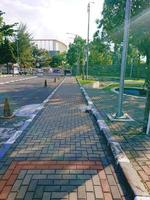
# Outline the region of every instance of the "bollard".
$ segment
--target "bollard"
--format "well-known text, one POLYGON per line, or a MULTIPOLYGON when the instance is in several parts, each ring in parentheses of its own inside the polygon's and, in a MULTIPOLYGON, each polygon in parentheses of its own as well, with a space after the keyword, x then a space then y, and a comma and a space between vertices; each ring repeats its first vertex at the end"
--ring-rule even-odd
POLYGON ((57 80, 55 76, 54 80, 55 84, 57 80))
POLYGON ((4 103, 4 108, 3 113, 5 118, 6 117, 7 119, 7 117, 11 117, 12 116, 9 103, 8 98, 5 98, 4 103))
POLYGON ((45 80, 44 85, 44 87, 47 87, 47 80, 45 80))

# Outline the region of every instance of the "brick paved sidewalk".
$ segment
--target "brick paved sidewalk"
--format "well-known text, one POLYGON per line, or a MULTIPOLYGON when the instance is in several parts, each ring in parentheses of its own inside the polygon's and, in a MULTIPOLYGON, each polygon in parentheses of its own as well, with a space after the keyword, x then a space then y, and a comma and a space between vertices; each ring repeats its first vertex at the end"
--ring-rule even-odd
POLYGON ((10 199, 8 200, 19 199, 29 200, 32 199, 41 199, 45 200, 52 199, 65 199, 74 200, 78 199, 97 200, 103 199, 107 200, 116 199, 132 199, 125 186, 124 179, 122 178, 120 173, 114 165, 112 155, 107 146, 104 138, 100 133, 92 117, 87 113, 83 112, 81 108, 86 103, 74 78, 67 77, 64 83, 49 102, 45 109, 39 114, 21 138, 19 138, 6 155, 0 162, 0 199, 10 199))
POLYGON ((102 115, 114 136, 116 140, 120 143, 123 149, 133 165, 140 177, 146 188, 147 188, 150 194, 150 135, 146 135, 146 134, 142 132, 143 121, 144 115, 145 99, 131 96, 124 96, 124 111, 128 113, 135 121, 133 122, 110 122, 105 114, 110 113, 115 113, 117 108, 118 98, 116 94, 110 91, 106 90, 91 89, 87 89, 87 91, 89 95, 92 99, 99 111, 102 115))

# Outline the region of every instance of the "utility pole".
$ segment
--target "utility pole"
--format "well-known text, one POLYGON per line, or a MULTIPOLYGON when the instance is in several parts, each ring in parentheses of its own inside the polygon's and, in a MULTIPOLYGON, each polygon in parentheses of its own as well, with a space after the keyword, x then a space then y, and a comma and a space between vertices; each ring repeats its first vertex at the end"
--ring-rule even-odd
POLYGON ((124 85, 125 72, 126 66, 127 53, 128 47, 129 30, 130 23, 131 7, 132 0, 126 0, 125 17, 124 31, 123 44, 122 58, 121 62, 121 66, 120 83, 119 91, 118 102, 118 110, 116 116, 116 118, 119 118, 124 116, 123 109, 123 101, 124 85))
POLYGON ((88 12, 88 24, 87 37, 87 59, 86 62, 87 60, 86 73, 86 79, 88 79, 88 74, 89 60, 89 37, 90 23, 90 3, 89 1, 87 10, 88 12))
POLYGON ((89 61, 89 40, 90 26, 90 4, 95 2, 89 2, 87 7, 88 17, 88 23, 87 36, 87 57, 86 62, 87 60, 86 71, 86 79, 88 79, 88 75, 89 61))

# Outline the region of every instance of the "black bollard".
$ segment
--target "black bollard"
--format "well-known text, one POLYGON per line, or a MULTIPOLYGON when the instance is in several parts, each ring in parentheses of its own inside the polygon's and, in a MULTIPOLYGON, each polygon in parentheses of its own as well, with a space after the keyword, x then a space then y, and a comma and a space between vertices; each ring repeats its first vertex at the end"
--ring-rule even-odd
POLYGON ((54 80, 55 84, 57 80, 55 76, 54 80))
POLYGON ((47 80, 45 80, 44 85, 44 87, 47 87, 47 80))

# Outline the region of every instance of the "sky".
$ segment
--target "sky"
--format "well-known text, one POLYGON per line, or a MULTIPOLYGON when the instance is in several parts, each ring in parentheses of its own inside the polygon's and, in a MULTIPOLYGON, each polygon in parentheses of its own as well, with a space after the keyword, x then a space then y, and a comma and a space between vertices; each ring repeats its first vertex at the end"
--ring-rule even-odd
MULTIPOLYGON (((87 23, 88 19, 87 12, 87 5, 90 0, 0 0, 0 10, 5 11, 4 20, 8 23, 21 22, 27 25, 29 31, 34 39, 56 39, 66 43, 67 44, 73 41, 74 34, 79 35, 86 39, 87 37, 87 23), (71 33, 73 34, 66 34, 71 33)), ((103 6, 103 0, 93 0, 95 4, 91 3, 90 31, 90 37, 91 39, 97 28, 95 21, 96 19, 100 19, 103 6)))

